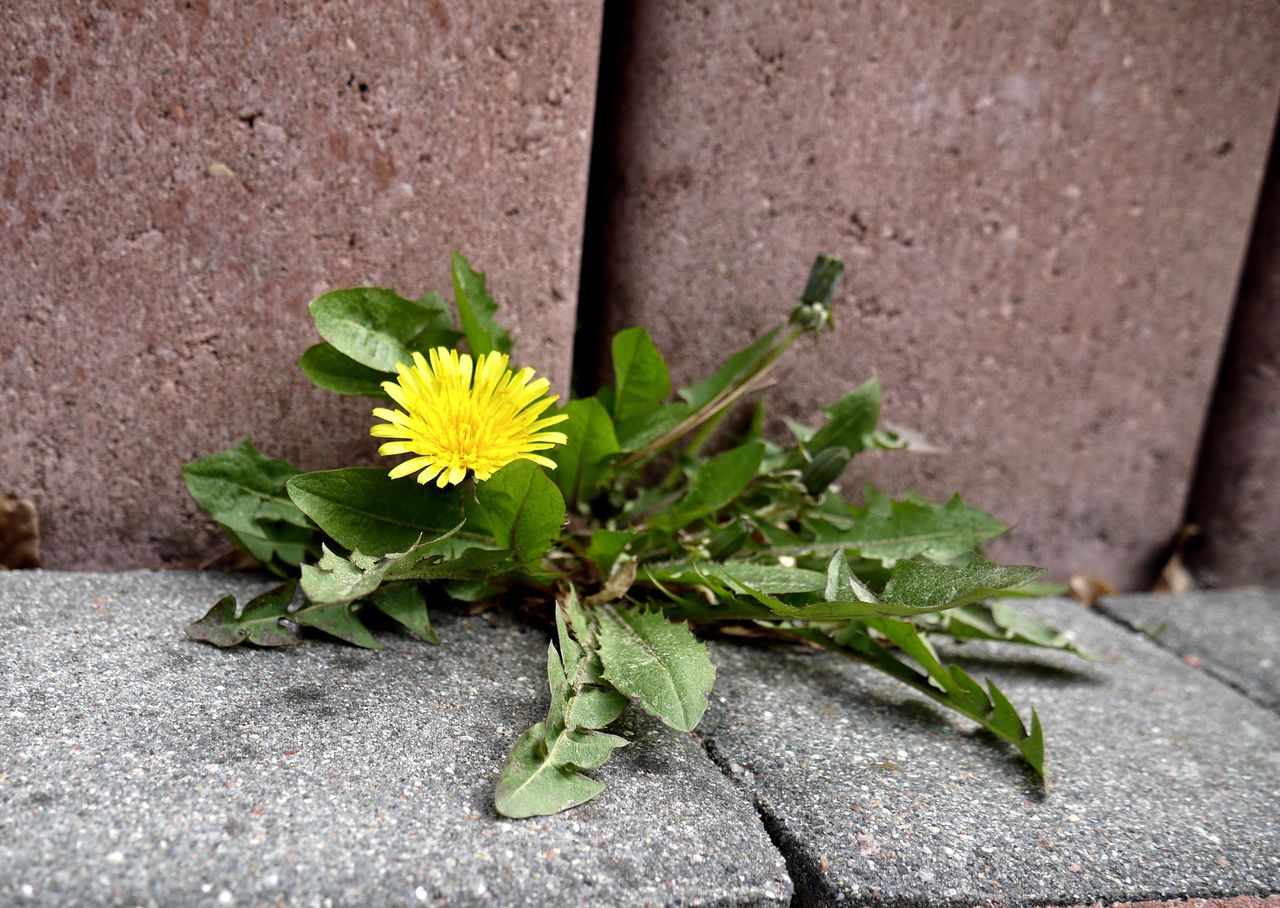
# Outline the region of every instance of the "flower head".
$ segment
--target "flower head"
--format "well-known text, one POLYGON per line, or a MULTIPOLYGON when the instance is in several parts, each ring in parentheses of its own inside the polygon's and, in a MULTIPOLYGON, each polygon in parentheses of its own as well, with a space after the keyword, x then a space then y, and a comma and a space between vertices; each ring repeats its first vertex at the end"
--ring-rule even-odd
POLYGON ((375 408, 372 415, 387 421, 373 426, 372 436, 394 439, 379 446, 381 455, 414 454, 389 472, 392 480, 418 472, 417 481, 424 484, 434 479, 439 487, 461 482, 471 469, 478 480, 485 480, 502 467, 520 458, 553 468, 557 465, 539 452, 567 442, 564 433, 544 431, 568 418, 566 414, 538 418, 559 397, 545 395, 550 383, 544 377, 533 381, 534 371, 528 367, 514 373, 508 369, 508 355, 490 352, 476 358, 439 346, 425 356, 413 352, 413 366, 397 365, 399 380, 384 382, 382 386, 401 409, 375 408))

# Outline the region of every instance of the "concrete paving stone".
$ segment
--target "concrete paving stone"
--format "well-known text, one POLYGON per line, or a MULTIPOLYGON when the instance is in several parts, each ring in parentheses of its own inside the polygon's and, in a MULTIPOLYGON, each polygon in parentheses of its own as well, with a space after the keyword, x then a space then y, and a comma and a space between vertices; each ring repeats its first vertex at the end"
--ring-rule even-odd
POLYGON ((502 0, 472 4, 427 0, 282 4, 208 0, 168 3, 0 3, 0 409, 0 491, 34 499, 41 517, 44 566, 83 569, 197 567, 225 544, 188 498, 179 474, 182 462, 252 437, 262 450, 310 470, 375 459, 369 403, 313 389, 295 367, 300 354, 316 340, 306 306, 329 289, 373 283, 415 296, 433 289, 449 295, 449 252, 460 249, 483 271, 517 342, 515 359, 548 375, 558 393, 567 393, 599 48, 600 4, 594 0, 502 0))
POLYGON ((1101 610, 1148 636, 1157 644, 1232 685, 1265 706, 1280 711, 1280 592, 1258 589, 1200 591, 1179 595, 1139 595, 1108 598, 1099 603, 1101 610))
POLYGON ((866 903, 919 906, 1072 904, 1199 896, 1271 895, 1280 889, 1280 718, 1128 630, 1073 603, 1053 599, 1028 606, 1101 657, 1096 664, 1057 654, 973 644, 961 647, 958 662, 977 677, 991 676, 1023 711, 1036 706, 1044 725, 1053 790, 1047 797, 1010 748, 892 680, 837 655, 795 648, 717 644, 712 653, 720 668, 715 699, 702 728, 710 754, 750 792, 787 859, 801 904, 866 903))
MULTIPOLYGON (((681 383, 706 376, 723 357, 787 315, 816 252, 836 252, 849 263, 832 336, 788 358, 768 396, 778 433, 782 416, 815 421, 821 406, 877 373, 884 383, 886 419, 921 431, 945 456, 873 455, 859 461, 849 479, 944 498, 957 490, 1018 528, 993 550, 1002 558, 1046 565, 1062 578, 1085 570, 1130 590, 1148 586, 1160 554, 1179 529, 1248 241, 1280 96, 1280 18, 1270 0, 1215 4, 1009 2, 904 6, 890 2, 786 4, 763 0, 729 4, 656 0, 628 5, 623 47, 610 57, 622 89, 612 101, 611 197, 602 258, 607 327, 648 326, 681 383)), ((1251 456, 1264 465, 1268 459, 1266 435, 1251 456)))
POLYGON ((555 817, 516 822, 499 819, 490 806, 495 780, 508 746, 545 711, 545 637, 497 614, 468 618, 437 617, 443 645, 438 648, 388 633, 382 653, 319 641, 289 650, 218 650, 183 638, 181 627, 228 590, 246 594, 262 588, 263 581, 217 574, 0 572, 0 638, 6 651, 0 673, 0 905, 497 905, 542 904, 694 905, 787 904, 792 894, 785 867, 748 801, 690 738, 641 719, 626 728, 635 741, 596 774, 610 786, 595 802, 555 817))

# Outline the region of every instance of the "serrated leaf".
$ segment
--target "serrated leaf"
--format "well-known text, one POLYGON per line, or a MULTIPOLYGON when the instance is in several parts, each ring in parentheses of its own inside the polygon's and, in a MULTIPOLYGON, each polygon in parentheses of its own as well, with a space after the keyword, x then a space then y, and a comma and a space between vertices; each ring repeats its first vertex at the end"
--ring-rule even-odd
POLYGON ((836 544, 865 558, 879 560, 890 568, 898 561, 922 556, 933 560, 946 561, 976 549, 984 542, 1008 531, 1008 527, 986 513, 967 506, 957 494, 944 505, 939 506, 916 500, 888 501, 876 508, 851 509, 852 522, 848 527, 824 536, 823 543, 836 544))
MULTIPOLYGON (((288 483, 288 494, 292 501, 331 537, 346 548, 376 555, 406 551, 423 537, 435 538, 456 526, 462 518, 461 495, 457 487, 439 488, 434 485, 423 485, 408 479, 391 480, 385 470, 363 468, 315 472, 294 476, 288 483)), ((490 537, 465 529, 458 534, 458 543, 478 544, 492 541, 490 537)))
POLYGON ((752 442, 724 452, 702 463, 691 480, 687 491, 678 502, 651 519, 650 525, 661 530, 674 531, 700 518, 714 514, 737 499, 757 475, 764 452, 764 445, 759 442, 752 442))
POLYGON ((495 795, 495 807, 500 814, 512 818, 521 818, 554 814, 589 801, 605 789, 604 784, 563 765, 557 765, 549 755, 545 737, 545 722, 539 722, 519 737, 500 774, 495 795))
POLYGON ((645 415, 655 410, 671 393, 671 382, 667 365, 646 330, 641 327, 631 327, 617 333, 612 340, 612 358, 615 378, 612 415, 615 422, 622 423, 645 415))
POLYGON ((715 671, 704 645, 696 639, 687 624, 668 621, 660 612, 621 606, 605 606, 599 609, 599 651, 606 679, 615 689, 636 701, 648 712, 677 730, 692 731, 707 708, 707 698, 714 681, 715 671))
POLYGON ((410 553, 389 568, 385 576, 387 580, 413 579, 426 581, 437 580, 469 580, 480 581, 499 578, 501 574, 514 568, 510 551, 503 549, 468 548, 456 553, 452 546, 439 546, 410 553))
POLYGON ((387 396, 381 386, 383 381, 394 381, 396 377, 394 373, 372 369, 357 362, 327 343, 319 343, 307 349, 299 360, 299 366, 304 375, 319 388, 348 396, 360 396, 384 400, 387 396))
POLYGON ((267 568, 279 574, 286 574, 286 566, 295 566, 316 551, 315 527, 305 514, 289 499, 285 483, 299 472, 287 462, 260 454, 249 440, 234 447, 187 463, 182 469, 184 482, 199 506, 223 527, 227 534, 267 568))
POLYGON ((494 317, 498 307, 487 292, 485 275, 472 269, 467 259, 457 252, 453 252, 451 261, 452 281, 459 318, 471 352, 475 357, 496 350, 501 353, 509 353, 512 347, 512 341, 508 332, 496 324, 494 317))
POLYGON ((921 627, 929 632, 945 635, 957 640, 989 640, 1063 651, 1093 660, 1093 655, 1079 649, 1066 635, 1035 617, 1001 602, 968 604, 947 612, 931 615, 921 621, 921 627))
POLYGON ((697 585, 718 581, 731 591, 744 593, 748 587, 757 592, 774 595, 814 592, 824 590, 827 578, 819 572, 775 564, 766 564, 743 561, 708 562, 661 564, 648 569, 650 576, 659 581, 697 585))
POLYGON ((296 630, 283 621, 289 618, 288 607, 295 594, 297 582, 289 582, 262 593, 248 602, 241 613, 237 614, 235 596, 224 596, 200 619, 187 626, 187 634, 194 639, 210 643, 220 647, 232 647, 247 642, 266 647, 291 646, 301 642, 296 630))
POLYGON ((291 614, 291 619, 300 625, 315 628, 344 641, 366 649, 379 650, 384 648, 361 623, 356 614, 357 606, 350 602, 335 602, 326 604, 314 603, 308 604, 291 614))
POLYGON ((457 336, 450 324, 447 312, 438 307, 438 298, 430 294, 417 302, 406 299, 387 288, 359 287, 329 292, 312 301, 309 308, 318 334, 338 351, 361 365, 382 372, 394 372, 398 364, 411 364, 411 353, 437 346, 451 346, 457 336))
POLYGON ((426 600, 422 593, 420 585, 416 583, 395 584, 383 585, 372 594, 370 600, 373 606, 405 628, 416 637, 432 644, 439 644, 439 639, 431 626, 426 600))
POLYGON ((570 401, 562 410, 570 418, 559 426, 566 436, 566 443, 546 453, 558 465, 551 475, 569 507, 576 507, 579 502, 591 499, 608 473, 610 462, 620 450, 612 419, 599 401, 595 397, 570 401))
POLYGON ((886 601, 898 603, 919 609, 949 608, 981 600, 1029 582, 1042 573, 1039 569, 1028 566, 998 566, 975 552, 964 567, 908 561, 898 565, 886 585, 881 598, 886 601))
MULTIPOLYGON (((301 565, 301 585, 309 600, 317 604, 345 604, 373 593, 381 583, 386 571, 395 561, 391 559, 360 563, 341 557, 324 545, 322 556, 317 565, 301 565)), ((361 554, 353 553, 353 559, 361 554)))

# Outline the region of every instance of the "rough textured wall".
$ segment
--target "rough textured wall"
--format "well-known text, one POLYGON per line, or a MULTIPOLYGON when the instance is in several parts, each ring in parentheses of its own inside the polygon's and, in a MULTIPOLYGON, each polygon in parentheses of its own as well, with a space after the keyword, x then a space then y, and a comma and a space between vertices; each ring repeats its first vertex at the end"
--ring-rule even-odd
POLYGON ((1189 514, 1202 528, 1202 546, 1195 554, 1192 567, 1203 579, 1221 585, 1261 584, 1280 585, 1280 148, 1273 149, 1221 375, 1209 419, 1189 514))
POLYGON ((448 253, 458 247, 486 272, 518 340, 517 356, 550 373, 561 391, 568 379, 600 24, 597 2, 355 2, 282 4, 195 0, 176 4, 11 3, 0 8, 0 491, 34 497, 42 519, 44 562, 51 567, 106 568, 196 563, 215 549, 213 537, 188 500, 178 473, 182 462, 251 435, 262 449, 309 469, 338 465, 372 453, 366 403, 312 391, 292 365, 312 339, 306 303, 324 289, 372 282, 415 293, 448 287, 448 253))
POLYGON ((996 553, 1051 566, 1058 576, 1088 569, 1130 588, 1147 580, 1153 559, 1178 528, 1248 234, 1280 86, 1280 13, 1274 3, 1134 4, 1112 2, 900 3, 669 3, 633 3, 629 35, 619 55, 623 89, 610 103, 617 123, 604 272, 608 328, 649 324, 682 380, 704 373, 727 346, 740 345, 787 312, 815 251, 838 252, 849 264, 838 331, 816 353, 796 355, 773 395, 776 415, 815 418, 819 405, 874 373, 884 380, 888 419, 921 429, 946 453, 934 459, 879 454, 861 463, 864 476, 889 488, 940 496, 956 489, 1018 526, 996 553))

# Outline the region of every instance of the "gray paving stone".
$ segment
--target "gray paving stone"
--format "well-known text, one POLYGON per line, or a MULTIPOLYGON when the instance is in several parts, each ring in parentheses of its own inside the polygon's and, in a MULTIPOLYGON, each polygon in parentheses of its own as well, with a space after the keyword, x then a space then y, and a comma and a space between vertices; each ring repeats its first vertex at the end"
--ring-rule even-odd
POLYGON ((788 859, 801 904, 847 902, 924 906, 984 903, 1078 904, 1139 899, 1280 892, 1280 719, 1128 630, 1071 602, 1047 601, 1033 607, 1103 657, 1091 665, 1064 655, 971 644, 963 648, 963 663, 972 673, 994 677, 1018 706, 1037 706, 1045 726, 1054 790, 1046 798, 1007 747, 888 679, 841 657, 792 648, 715 644, 713 655, 720 667, 716 700, 702 727, 710 753, 750 792, 788 859))
POLYGON ((1154 595, 1121 596, 1104 600, 1100 606, 1103 611, 1146 634, 1158 645, 1181 656, 1194 659, 1206 670, 1271 709, 1280 709, 1280 593, 1259 589, 1203 591, 1174 596, 1154 595))
POLYGON ((785 904, 792 894, 784 865, 747 800, 690 739, 643 720, 631 725, 634 743, 597 774, 611 786, 593 803, 551 819, 501 821, 490 808, 494 781, 507 747, 544 709, 545 638, 499 616, 441 620, 439 649, 387 633, 383 653, 320 642, 287 651, 221 651, 183 639, 179 628, 228 588, 249 592, 262 582, 211 574, 71 574, 10 571, 0 580, 0 904, 224 905, 607 904, 785 904))

